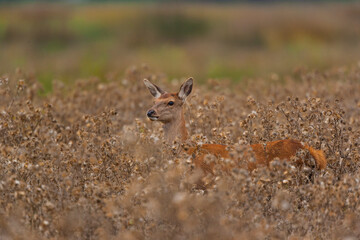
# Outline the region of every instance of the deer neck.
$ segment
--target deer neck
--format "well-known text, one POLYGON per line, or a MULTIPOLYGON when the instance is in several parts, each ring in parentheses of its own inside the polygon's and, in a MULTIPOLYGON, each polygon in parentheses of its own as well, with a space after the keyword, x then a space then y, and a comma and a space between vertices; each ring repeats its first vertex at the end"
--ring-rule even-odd
POLYGON ((171 121, 164 123, 163 127, 164 131, 164 136, 167 142, 171 143, 178 137, 181 141, 185 141, 187 139, 188 135, 185 124, 185 120, 183 112, 183 109, 181 109, 181 110, 177 116, 171 121))

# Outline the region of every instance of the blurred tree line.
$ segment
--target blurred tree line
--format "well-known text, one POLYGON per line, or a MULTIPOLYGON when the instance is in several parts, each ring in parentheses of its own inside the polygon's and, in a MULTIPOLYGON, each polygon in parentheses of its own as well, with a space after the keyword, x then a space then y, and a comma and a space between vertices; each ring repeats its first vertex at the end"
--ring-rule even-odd
POLYGON ((168 74, 169 78, 182 76, 186 73, 198 73, 193 76, 201 79, 226 77, 237 81, 247 77, 262 76, 270 72, 286 73, 304 65, 321 68, 358 61, 360 54, 359 36, 360 22, 360 4, 315 4, 310 7, 306 4, 284 4, 273 4, 273 0, 237 1, 247 3, 239 7, 232 6, 236 1, 228 0, 216 1, 220 4, 206 4, 207 0, 197 0, 198 4, 192 5, 181 5, 180 3, 191 3, 187 0, 133 0, 133 5, 127 0, 0 0, 0 70, 9 72, 18 67, 28 71, 36 71, 36 75, 47 89, 51 89, 51 81, 55 78, 70 82, 77 77, 99 76, 104 79, 115 69, 123 69, 133 64, 150 63, 153 68, 168 74), (101 4, 105 2, 115 2, 115 4, 101 4), (270 5, 265 10, 262 5, 270 5), (42 2, 46 4, 36 4, 42 2))
POLYGON ((124 2, 128 3, 135 2, 141 3, 152 2, 174 2, 178 3, 185 2, 210 3, 235 3, 239 2, 250 3, 267 3, 290 2, 310 2, 308 3, 315 2, 356 2, 356 0, 0 0, 0 3, 20 3, 24 2, 37 3, 41 2, 56 3, 56 2, 61 3, 61 2, 66 3, 85 3, 96 2, 100 3, 105 2, 124 2))

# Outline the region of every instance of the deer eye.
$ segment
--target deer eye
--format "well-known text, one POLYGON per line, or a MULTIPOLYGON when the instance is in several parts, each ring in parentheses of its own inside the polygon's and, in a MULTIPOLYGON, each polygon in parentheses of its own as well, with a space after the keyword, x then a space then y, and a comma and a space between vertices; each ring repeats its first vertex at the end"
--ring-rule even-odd
POLYGON ((173 101, 169 101, 168 104, 170 106, 174 105, 174 102, 173 101))

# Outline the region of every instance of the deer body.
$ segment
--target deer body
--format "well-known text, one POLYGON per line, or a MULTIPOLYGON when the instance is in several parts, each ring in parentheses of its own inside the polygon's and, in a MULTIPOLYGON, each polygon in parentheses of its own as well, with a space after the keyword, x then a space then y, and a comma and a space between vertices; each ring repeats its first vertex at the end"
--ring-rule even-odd
MULTIPOLYGON (((192 78, 189 78, 181 87, 179 93, 167 93, 157 86, 145 79, 144 82, 150 92, 155 98, 154 105, 147 113, 148 118, 153 121, 159 121, 163 123, 164 135, 165 139, 169 142, 174 141, 177 137, 183 141, 187 139, 188 135, 185 123, 183 109, 183 105, 187 96, 191 93, 193 84, 192 78)), ((254 154, 256 161, 250 162, 245 159, 239 161, 247 161, 247 169, 251 171, 260 165, 264 165, 268 166, 270 162, 276 158, 289 160, 296 155, 296 152, 301 149, 309 151, 315 161, 317 169, 322 169, 326 167, 327 162, 324 154, 322 150, 317 150, 297 140, 289 139, 274 141, 264 144, 253 144, 248 146, 244 156, 254 154)), ((205 161, 205 155, 210 154, 220 158, 230 158, 229 153, 228 146, 219 144, 204 144, 197 148, 189 148, 184 150, 193 157, 193 161, 196 166, 201 168, 205 173, 213 173, 214 163, 208 164, 205 161)), ((228 171, 235 164, 223 168, 228 171)), ((303 164, 299 160, 298 164, 303 164)))

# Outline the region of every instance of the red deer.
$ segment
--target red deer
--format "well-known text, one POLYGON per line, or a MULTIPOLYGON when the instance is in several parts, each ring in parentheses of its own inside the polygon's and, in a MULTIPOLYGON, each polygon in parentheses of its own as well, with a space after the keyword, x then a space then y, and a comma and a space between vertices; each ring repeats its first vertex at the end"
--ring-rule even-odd
MULTIPOLYGON (((155 99, 154 104, 147 112, 147 117, 153 121, 159 121, 163 123, 164 135, 167 142, 173 142, 178 136, 183 142, 188 138, 188 133, 186 129, 185 123, 183 106, 187 97, 191 93, 193 86, 193 79, 190 78, 182 84, 178 93, 168 93, 146 79, 143 81, 155 99)), ((296 155, 297 151, 301 149, 309 151, 315 161, 316 167, 318 169, 325 169, 327 162, 325 156, 322 150, 317 150, 311 147, 307 144, 304 144, 297 140, 290 139, 268 142, 264 144, 252 144, 248 149, 253 152, 255 158, 254 162, 247 161, 247 168, 251 171, 259 165, 264 165, 268 166, 270 162, 276 158, 289 160, 296 155)), ((189 154, 193 156, 193 161, 196 166, 201 168, 204 172, 213 173, 214 164, 206 164, 204 159, 207 154, 211 154, 217 157, 230 158, 228 148, 228 146, 219 144, 204 144, 197 148, 189 148, 184 150, 189 154)))

